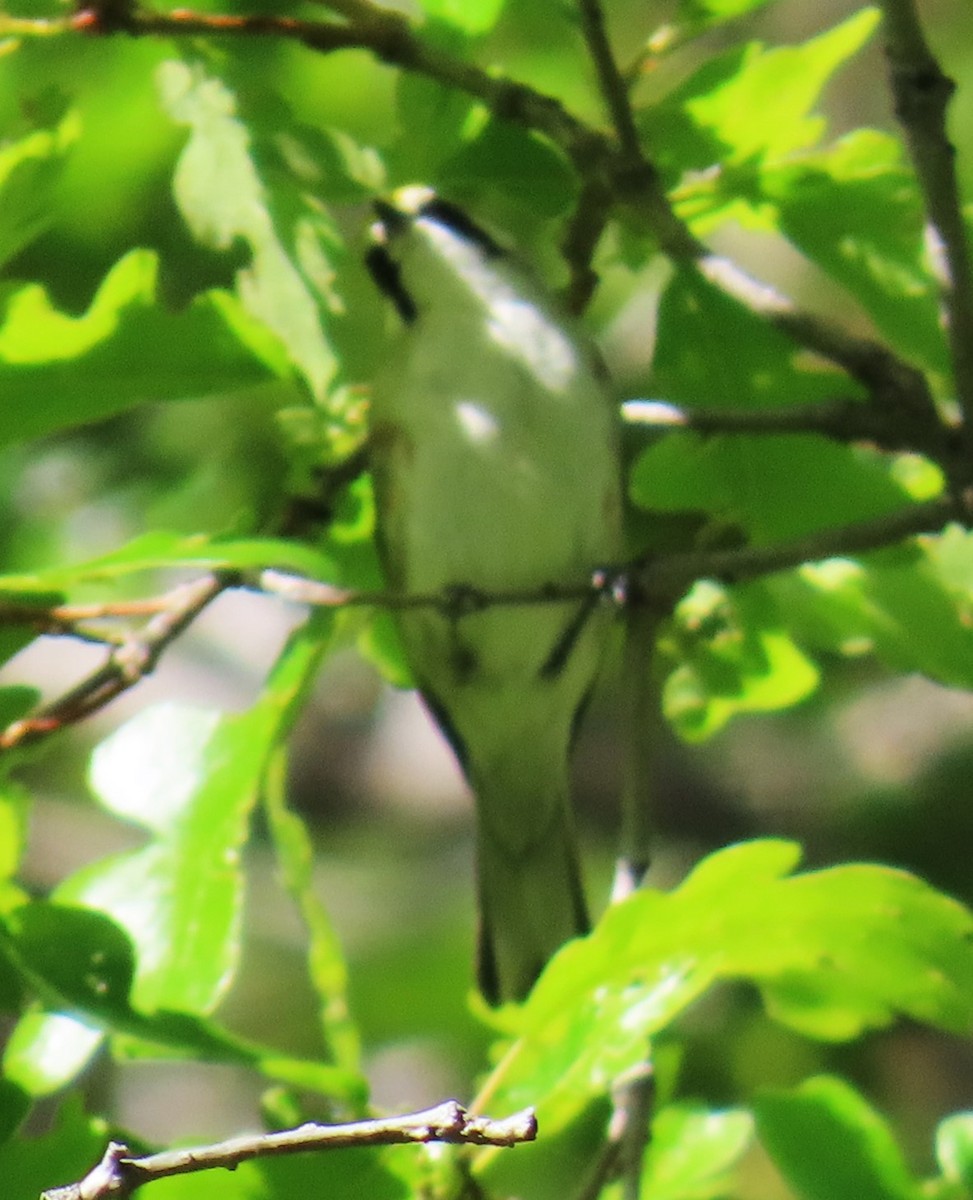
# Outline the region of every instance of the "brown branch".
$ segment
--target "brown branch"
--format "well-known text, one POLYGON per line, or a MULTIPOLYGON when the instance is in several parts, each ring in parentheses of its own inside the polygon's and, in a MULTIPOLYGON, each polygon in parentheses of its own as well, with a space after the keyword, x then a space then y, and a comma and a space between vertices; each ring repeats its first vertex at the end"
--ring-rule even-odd
MULTIPOLYGON (((305 605, 329 607, 378 607, 393 610, 437 608, 453 620, 491 608, 591 602, 595 596, 617 605, 646 604, 666 610, 699 578, 716 578, 730 584, 829 558, 884 548, 912 535, 937 532, 949 522, 973 525, 973 494, 961 493, 910 506, 885 516, 815 532, 789 542, 765 546, 745 546, 728 550, 678 553, 636 564, 607 565, 587 581, 542 584, 538 587, 489 591, 459 584, 433 593, 402 594, 385 591, 357 591, 267 568, 252 579, 239 572, 215 572, 183 585, 162 597, 139 603, 157 611, 141 632, 112 643, 104 664, 65 695, 0 731, 0 752, 31 743, 94 714, 150 673, 164 651, 224 589, 243 585, 305 605)), ((77 636, 77 630, 64 629, 64 634, 77 636)), ((110 611, 112 605, 94 607, 110 611)))
MULTIPOLYGON (((102 708, 152 672, 162 653, 222 591, 236 583, 239 577, 229 573, 213 573, 175 588, 165 596, 131 605, 76 606, 89 617, 93 611, 99 615, 122 609, 154 613, 141 632, 121 637, 101 638, 112 646, 105 662, 94 672, 67 693, 28 716, 13 722, 0 732, 0 752, 28 744, 80 721, 102 708)), ((73 606, 60 606, 45 612, 53 615, 46 631, 72 636, 85 636, 63 618, 73 606)), ((23 615, 30 617, 32 611, 29 606, 13 606, 23 615)), ((43 625, 44 618, 33 609, 33 620, 43 625)))
POLYGON ((384 590, 354 590, 272 569, 264 569, 255 579, 257 589, 297 603, 326 608, 375 607, 396 611, 431 608, 440 609, 447 617, 458 618, 497 606, 515 607, 576 601, 590 598, 593 588, 600 591, 606 584, 606 578, 599 572, 596 581, 586 581, 568 584, 548 583, 532 588, 491 590, 485 591, 466 585, 458 585, 428 593, 401 593, 384 590))
POLYGON ((723 434, 766 435, 789 434, 816 434, 841 443, 868 442, 884 450, 920 453, 948 469, 961 450, 956 430, 937 423, 932 428, 904 406, 881 406, 873 400, 849 397, 789 407, 758 409, 731 409, 685 408, 663 401, 633 400, 622 404, 623 420, 630 426, 657 430, 682 429, 705 435, 723 434))
POLYGON ((245 1136, 211 1145, 167 1151, 139 1158, 131 1156, 124 1144, 110 1143, 101 1161, 80 1182, 43 1191, 41 1200, 122 1200, 147 1183, 172 1176, 220 1168, 232 1170, 244 1162, 258 1158, 313 1151, 387 1145, 438 1143, 507 1147, 534 1141, 538 1124, 531 1108, 501 1120, 471 1115, 455 1101, 449 1101, 430 1109, 399 1117, 332 1125, 309 1123, 292 1130, 261 1135, 245 1136))
POLYGON ((328 607, 378 607, 395 610, 437 608, 452 619, 494 607, 510 607, 582 601, 597 593, 619 604, 640 603, 664 606, 673 604, 698 578, 715 578, 727 583, 740 582, 824 559, 882 549, 913 535, 938 533, 950 521, 969 527, 973 521, 973 494, 958 496, 947 495, 876 518, 820 530, 785 543, 677 553, 634 564, 607 565, 588 582, 565 584, 549 583, 538 587, 490 591, 458 586, 431 593, 406 594, 383 591, 355 591, 269 569, 260 573, 255 583, 259 589, 297 602, 328 607))
POLYGON ((596 71, 602 95, 611 117, 622 153, 628 158, 632 168, 648 170, 629 97, 628 89, 609 42, 601 0, 578 0, 578 4, 583 34, 596 71))
POLYGON ((673 554, 639 566, 631 574, 632 585, 643 601, 652 602, 679 596, 699 578, 714 578, 729 584, 745 581, 834 557, 860 554, 889 547, 910 536, 938 533, 946 524, 956 521, 968 527, 973 519, 973 497, 967 495, 957 498, 948 495, 879 517, 813 532, 785 543, 739 547, 734 549, 673 554))
POLYGON ((652 1111, 655 1099, 655 1082, 651 1063, 647 1060, 637 1064, 618 1079, 612 1089, 613 1111, 606 1139, 574 1200, 598 1200, 607 1185, 616 1180, 621 1180, 623 1200, 637 1200, 641 1190, 644 1154, 650 1140, 652 1111))
POLYGON ((598 277, 592 266, 595 251, 608 222, 614 201, 611 191, 605 187, 601 179, 585 182, 573 213, 567 222, 561 245, 561 252, 571 274, 562 298, 567 311, 575 315, 582 313, 590 301, 598 285, 598 277))
MULTIPOLYGON (((711 253, 675 212, 654 169, 647 163, 622 108, 614 77, 618 70, 608 51, 598 50, 603 89, 619 130, 617 138, 595 130, 569 112, 557 99, 514 80, 501 78, 424 42, 404 15, 366 0, 333 0, 325 5, 345 20, 315 22, 269 15, 234 16, 201 14, 182 9, 159 15, 132 7, 126 0, 102 0, 101 5, 90 4, 74 16, 74 27, 93 34, 121 32, 134 36, 274 36, 295 39, 319 53, 355 48, 368 50, 385 63, 418 73, 479 99, 498 118, 519 123, 546 136, 570 158, 580 178, 640 215, 666 255, 697 270, 760 317, 771 322, 798 343, 839 365, 867 386, 877 400, 897 396, 933 427, 939 420, 922 376, 881 343, 851 335, 841 326, 796 308, 791 302, 753 280, 733 264, 711 253)), ((592 47, 604 37, 592 0, 585 0, 592 47)), ((968 482, 959 473, 955 482, 968 482)))
POLYGON ((963 415, 968 450, 973 450, 973 262, 961 205, 955 162, 957 152, 948 135, 945 115, 956 84, 945 75, 925 40, 913 0, 882 0, 887 59, 896 115, 901 122, 929 216, 941 243, 946 274, 945 301, 948 334, 958 402, 963 415))

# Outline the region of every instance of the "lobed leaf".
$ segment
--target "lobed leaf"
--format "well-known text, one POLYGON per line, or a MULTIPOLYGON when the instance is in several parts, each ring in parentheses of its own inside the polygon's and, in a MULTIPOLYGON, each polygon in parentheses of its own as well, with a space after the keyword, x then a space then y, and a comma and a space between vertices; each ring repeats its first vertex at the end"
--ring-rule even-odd
POLYGON ((698 997, 721 980, 742 979, 756 986, 773 1018, 811 1037, 845 1041, 904 1016, 959 1033, 973 1029, 973 913, 907 873, 880 866, 857 864, 788 876, 800 856, 798 847, 790 842, 765 840, 737 845, 708 856, 671 894, 646 889, 608 910, 591 936, 570 943, 554 958, 523 1007, 506 1015, 511 1042, 478 1100, 492 1111, 510 1111, 535 1102, 542 1125, 549 1134, 564 1128, 593 1099, 604 1094, 618 1075, 645 1057, 648 1039, 665 1029, 698 997))
POLYGON ((57 310, 41 285, 28 284, 7 289, 0 318, 0 378, 5 398, 0 410, 0 445, 22 441, 100 420, 144 402, 185 399, 266 382, 276 374, 286 374, 286 367, 270 335, 250 320, 231 296, 219 291, 204 292, 183 312, 169 313, 156 302, 158 259, 150 250, 133 250, 113 265, 85 313, 77 317, 57 310))

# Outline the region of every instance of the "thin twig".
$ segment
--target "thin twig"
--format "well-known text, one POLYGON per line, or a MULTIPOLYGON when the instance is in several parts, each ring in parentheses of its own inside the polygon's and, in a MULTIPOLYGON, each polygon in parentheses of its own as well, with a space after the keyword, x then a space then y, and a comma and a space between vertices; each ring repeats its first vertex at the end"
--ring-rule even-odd
POLYGON ((961 448, 956 431, 938 423, 931 427, 904 408, 881 407, 871 399, 845 397, 819 403, 760 409, 719 409, 682 407, 665 401, 632 400, 622 404, 623 421, 630 426, 659 431, 681 429, 707 436, 717 434, 766 435, 791 434, 817 434, 842 444, 866 442, 884 450, 920 453, 941 465, 948 474, 950 465, 961 448))
POLYGON ((937 533, 952 520, 969 526, 973 510, 973 499, 944 496, 934 500, 910 506, 883 516, 816 531, 788 542, 765 545, 750 545, 732 549, 680 553, 660 558, 637 569, 634 575, 636 585, 648 600, 681 595, 695 580, 705 578, 716 579, 729 584, 745 581, 834 557, 856 555, 888 547, 912 535, 937 533))
MULTIPOLYGON (((785 543, 673 554, 644 563, 607 565, 587 581, 546 583, 534 588, 485 590, 459 585, 431 593, 404 594, 385 591, 357 591, 268 569, 250 578, 238 572, 208 574, 169 593, 165 604, 140 632, 113 643, 104 664, 65 695, 0 731, 0 752, 38 740, 94 714, 151 672, 163 652, 223 589, 245 585, 305 605, 323 607, 373 607, 397 610, 436 608, 454 620, 492 608, 591 601, 593 594, 617 604, 644 603, 659 608, 673 604, 698 578, 714 578, 732 584, 832 557, 858 554, 887 547, 911 535, 935 533, 954 520, 968 528, 973 522, 973 497, 948 495, 877 518, 822 530, 785 543)), ((153 599, 145 603, 154 609, 160 602, 153 599)))
POLYGON ((948 334, 958 402, 964 416, 967 449, 973 449, 973 262, 962 209, 956 169, 956 149, 949 139, 945 115, 956 85, 943 72, 924 37, 913 0, 882 0, 889 76, 896 114, 902 125, 930 219, 940 241, 946 276, 945 301, 948 334))
POLYGON ((973 520, 973 497, 946 495, 878 517, 820 530, 788 542, 714 550, 679 552, 641 563, 607 565, 588 582, 560 584, 554 582, 531 588, 495 590, 454 587, 435 592, 406 594, 383 591, 354 591, 269 569, 258 574, 256 587, 299 603, 329 607, 380 607, 393 610, 437 608, 453 619, 495 607, 529 606, 585 600, 595 591, 620 603, 631 601, 659 606, 674 602, 699 578, 713 578, 732 584, 830 558, 883 549, 912 535, 937 533, 950 521, 969 526, 973 520))
MULTIPOLYGON (((110 641, 111 649, 103 665, 68 692, 30 715, 12 723, 0 733, 0 752, 30 743, 80 721, 102 708, 152 672, 161 654, 196 618, 213 599, 239 580, 235 573, 211 573, 175 588, 164 597, 144 602, 154 614, 139 633, 110 641)), ((60 632, 77 632, 60 628, 60 632)))
POLYGON ((568 312, 578 315, 585 310, 598 285, 598 277, 592 266, 595 251, 608 222, 614 201, 612 194, 600 178, 585 182, 573 213, 567 222, 561 245, 561 252, 571 274, 562 298, 568 312))
POLYGON ((139 1158, 131 1156, 125 1145, 110 1143, 100 1163, 80 1182, 44 1191, 40 1200, 123 1200, 143 1185, 166 1177, 220 1168, 231 1170, 252 1159, 297 1153, 358 1147, 409 1144, 439 1143, 510 1147, 535 1140, 538 1124, 531 1108, 501 1120, 471 1115, 455 1101, 448 1101, 433 1108, 399 1117, 364 1121, 340 1125, 305 1124, 296 1129, 261 1135, 245 1136, 212 1145, 172 1150, 139 1158))
POLYGON ((604 14, 600 0, 578 0, 582 29, 597 75, 601 92, 614 126, 622 153, 627 156, 632 166, 647 168, 626 84, 614 55, 608 38, 604 14))

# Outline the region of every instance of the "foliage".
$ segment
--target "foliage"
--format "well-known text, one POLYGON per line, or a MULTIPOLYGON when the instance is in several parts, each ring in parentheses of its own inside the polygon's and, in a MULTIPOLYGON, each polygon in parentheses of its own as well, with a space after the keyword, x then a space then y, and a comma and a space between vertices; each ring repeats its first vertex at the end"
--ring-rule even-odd
MULTIPOLYGON (((0 1083, 0 1177, 7 1200, 81 1177, 112 1129, 84 1092, 96 1064, 170 1061, 233 1065, 265 1083, 268 1124, 368 1113, 368 1031, 334 924, 314 885, 314 834, 287 802, 287 749, 320 670, 353 645, 396 683, 406 678, 381 604, 320 607, 298 621, 244 712, 173 701, 145 708, 94 746, 87 779, 95 805, 138 831, 139 845, 87 864, 37 898, 23 884, 32 773, 58 733, 140 678, 198 612, 172 583, 212 572, 212 596, 232 586, 285 594, 293 576, 323 584, 329 601, 379 589, 369 485, 358 464, 367 422, 367 383, 382 355, 384 314, 360 261, 369 200, 421 178, 500 230, 554 287, 583 298, 592 268, 600 281, 585 319, 618 350, 613 368, 628 390, 679 407, 681 424, 629 425, 632 554, 671 570, 652 663, 627 659, 625 670, 657 683, 665 717, 686 741, 704 742, 742 713, 779 712, 809 698, 850 659, 973 688, 973 536, 952 494, 970 486, 965 383, 942 314, 942 277, 924 223, 949 201, 949 180, 912 167, 902 134, 870 127, 829 135, 821 96, 837 72, 856 73, 882 14, 870 7, 789 44, 767 44, 751 31, 767 0, 679 0, 656 29, 646 5, 604 0, 619 74, 598 67, 598 6, 421 0, 414 22, 360 0, 239 15, 244 32, 160 6, 158 29, 123 2, 82 8, 9 3, 1 15, 0 281, 0 657, 11 660, 40 632, 95 641, 108 655, 102 672, 47 708, 11 668, 0 691, 5 746, 0 804, 0 1001, 9 1024, 0 1083), (245 910, 255 823, 303 924, 316 1047, 299 1052, 235 1029, 228 1002, 246 967, 245 910), (732 246, 743 230, 774 261, 784 247, 810 274, 809 305, 840 320, 803 315, 707 257, 701 239, 732 246), (72 531, 72 500, 24 492, 31 468, 66 448, 92 475, 78 486, 84 505, 113 496, 117 536, 72 531), (630 305, 652 297, 655 350, 647 361, 648 322, 623 346, 630 305), (57 1116, 40 1136, 24 1133, 39 1101, 58 1096, 57 1116), (124 606, 167 587, 156 610, 124 606), (119 634, 121 618, 145 613, 143 630, 119 634)), ((700 1098, 682 1085, 679 1057, 693 1054, 693 1015, 733 983, 761 1001, 763 1024, 791 1040, 846 1044, 903 1019, 960 1037, 973 1030, 973 913, 909 872, 863 862, 798 872, 799 846, 763 837, 703 857, 676 887, 648 887, 609 908, 591 936, 563 947, 523 1006, 462 1011, 462 984, 451 976, 444 1010, 473 1048, 477 1108, 497 1117, 535 1106, 542 1135, 533 1147, 439 1152, 400 1146, 245 1164, 216 1184, 226 1196, 525 1196, 580 1196, 604 1154, 614 1083, 651 1057, 656 1099, 639 1194, 651 1200, 762 1196, 755 1162, 773 1162, 776 1194, 808 1200, 962 1200, 973 1195, 973 1113, 938 1114, 934 1178, 921 1178, 889 1122, 847 1078, 821 1073, 700 1098)), ((152 1183, 153 1196, 196 1200, 215 1185, 200 1174, 152 1183)), ((419 974, 429 949, 403 931, 398 950, 419 974)), ((413 1030, 433 1019, 402 1004, 413 1030)))

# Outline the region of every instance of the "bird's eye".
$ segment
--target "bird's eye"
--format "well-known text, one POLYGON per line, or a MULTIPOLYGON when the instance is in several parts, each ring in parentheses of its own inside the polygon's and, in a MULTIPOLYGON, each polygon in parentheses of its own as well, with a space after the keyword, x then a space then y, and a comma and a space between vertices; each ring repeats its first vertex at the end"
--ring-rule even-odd
POLYGON ((374 245, 365 254, 365 264, 376 285, 392 302, 404 322, 411 323, 416 319, 418 312, 414 301, 402 282, 400 269, 384 245, 374 245))
POLYGON ((433 197, 422 204, 417 215, 439 223, 480 248, 488 258, 502 257, 503 250, 493 238, 479 226, 459 207, 438 197, 433 197))

